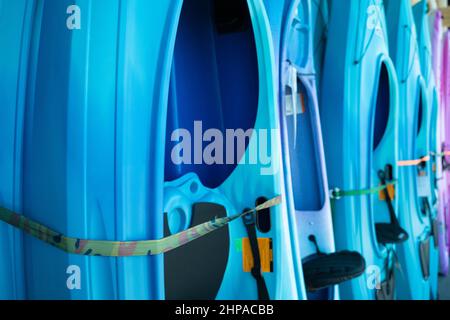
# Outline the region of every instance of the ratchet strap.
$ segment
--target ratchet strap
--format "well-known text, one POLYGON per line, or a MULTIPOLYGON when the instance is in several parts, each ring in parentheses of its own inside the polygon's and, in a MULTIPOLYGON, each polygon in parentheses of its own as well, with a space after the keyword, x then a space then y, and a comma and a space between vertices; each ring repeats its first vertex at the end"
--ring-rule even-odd
POLYGON ((195 240, 224 227, 234 221, 247 215, 254 217, 259 211, 279 205, 282 201, 282 197, 278 196, 250 210, 241 213, 226 217, 214 219, 181 232, 158 240, 128 241, 113 241, 87 240, 69 237, 51 229, 31 219, 13 212, 5 208, 0 207, 0 220, 32 236, 67 253, 72 254, 89 256, 122 257, 156 255, 171 251, 195 240))

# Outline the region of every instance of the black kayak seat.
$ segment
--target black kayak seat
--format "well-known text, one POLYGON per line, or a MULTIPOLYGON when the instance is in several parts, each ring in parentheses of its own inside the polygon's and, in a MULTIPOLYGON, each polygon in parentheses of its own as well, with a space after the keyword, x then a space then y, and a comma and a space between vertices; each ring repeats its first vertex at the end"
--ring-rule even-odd
POLYGON ((357 252, 345 251, 341 251, 328 254, 321 253, 308 260, 303 263, 303 270, 305 282, 307 290, 312 292, 335 285, 359 277, 365 271, 366 265, 364 257, 357 252))

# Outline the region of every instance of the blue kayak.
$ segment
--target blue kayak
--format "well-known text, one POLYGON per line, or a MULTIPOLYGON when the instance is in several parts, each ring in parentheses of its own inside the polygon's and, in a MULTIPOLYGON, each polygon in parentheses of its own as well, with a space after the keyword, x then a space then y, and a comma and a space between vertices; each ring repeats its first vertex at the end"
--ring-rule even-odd
MULTIPOLYGON (((0 87, 4 88, 12 83, 17 85, 16 101, 2 98, 1 104, 12 114, 16 114, 15 131, 19 133, 15 137, 15 151, 10 146, 7 156, 15 159, 16 177, 2 186, 1 204, 62 233, 80 238, 113 240, 158 239, 163 236, 162 218, 154 213, 163 211, 163 159, 164 147, 159 143, 164 131, 163 111, 167 103, 167 80, 171 64, 170 37, 161 36, 175 31, 177 19, 176 10, 180 5, 154 4, 144 0, 123 3, 119 6, 119 1, 77 1, 77 6, 66 0, 32 1, 20 0, 16 1, 1 1, 1 15, 22 26, 22 32, 12 38, 12 28, 1 28, 0 41, 7 47, 16 47, 15 52, 2 52, 2 63, 10 66, 10 71, 3 76, 0 87), (14 201, 2 191, 9 185, 18 190, 14 201), (19 45, 13 43, 20 39, 19 45)), ((18 241, 11 241, 8 251, 2 249, 2 266, 13 262, 17 266, 4 276, 13 278, 25 277, 23 281, 16 281, 3 288, 1 294, 10 297, 33 299, 160 299, 164 297, 162 290, 162 256, 131 258, 88 257, 69 255, 31 237, 17 236, 18 241)), ((14 237, 14 233, 2 226, 2 236, 14 237)))
POLYGON ((424 215, 427 196, 428 178, 423 178, 423 172, 429 172, 429 162, 413 161, 409 163, 412 159, 420 159, 427 155, 428 147, 427 141, 419 138, 423 135, 426 120, 424 120, 428 107, 425 84, 421 74, 416 28, 414 24, 412 8, 409 0, 390 0, 385 3, 389 30, 390 48, 399 80, 401 117, 399 117, 400 158, 406 165, 400 168, 399 192, 400 204, 400 221, 410 235, 410 240, 398 247, 399 267, 402 271, 397 278, 398 292, 398 299, 430 299, 430 282, 429 253, 431 245, 430 232, 430 221, 424 215))
POLYGON ((395 280, 398 274, 395 261, 397 247, 408 239, 408 234, 402 227, 398 220, 398 147, 398 86, 396 72, 389 56, 387 32, 384 9, 382 1, 361 0, 363 1, 330 1, 328 32, 321 90, 321 114, 328 178, 331 190, 334 229, 337 250, 350 250, 360 252, 366 261, 367 269, 363 276, 340 285, 340 294, 342 299, 396 299, 395 280))

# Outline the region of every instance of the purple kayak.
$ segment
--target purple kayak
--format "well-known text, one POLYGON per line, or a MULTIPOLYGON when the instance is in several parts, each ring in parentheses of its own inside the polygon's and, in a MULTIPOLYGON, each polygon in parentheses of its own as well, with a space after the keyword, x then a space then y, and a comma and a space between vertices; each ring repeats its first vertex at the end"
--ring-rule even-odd
MULTIPOLYGON (((446 151, 450 151, 450 126, 445 124, 450 123, 450 113, 448 109, 450 106, 450 32, 448 31, 444 34, 443 47, 443 62, 442 67, 441 98, 443 109, 444 118, 445 134, 445 138, 444 145, 446 151)), ((445 212, 444 210, 446 225, 450 227, 450 202, 449 204, 450 196, 449 198, 450 186, 449 184, 450 180, 450 172, 446 171, 444 176, 445 178, 445 196, 444 200, 445 212)), ((447 248, 450 241, 450 235, 449 228, 447 228, 446 235, 446 240, 447 248)), ((450 156, 446 156, 446 163, 450 163, 450 156)))
MULTIPOLYGON (((444 75, 443 60, 443 38, 442 13, 438 10, 430 14, 430 26, 432 45, 432 65, 436 80, 436 85, 439 93, 439 103, 440 107, 438 111, 438 124, 437 143, 436 150, 446 150, 445 141, 449 141, 448 136, 446 138, 445 117, 445 110, 442 95, 442 83, 445 79, 444 75)), ((439 242, 439 270, 442 275, 447 275, 449 270, 449 248, 447 238, 447 234, 446 211, 448 207, 448 192, 447 183, 448 179, 444 173, 441 161, 437 161, 437 185, 439 198, 438 207, 438 212, 439 234, 438 238, 439 242)))

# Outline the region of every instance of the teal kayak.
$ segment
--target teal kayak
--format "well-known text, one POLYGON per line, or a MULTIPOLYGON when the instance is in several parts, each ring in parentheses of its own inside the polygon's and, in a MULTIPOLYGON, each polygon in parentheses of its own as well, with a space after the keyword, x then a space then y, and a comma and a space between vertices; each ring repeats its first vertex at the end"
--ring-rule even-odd
POLYGON ((331 190, 334 229, 337 250, 350 250, 359 252, 366 261, 367 269, 363 276, 340 285, 341 298, 365 300, 376 299, 394 299, 397 294, 395 287, 395 279, 398 273, 395 261, 396 247, 408 239, 408 234, 402 227, 398 220, 398 199, 397 178, 399 177, 397 164, 398 158, 398 86, 396 73, 389 55, 385 15, 382 1, 330 1, 328 33, 321 89, 321 114, 328 178, 331 190))
POLYGON ((425 208, 429 183, 429 179, 422 172, 429 172, 429 162, 411 160, 428 156, 428 141, 420 138, 426 128, 426 120, 423 119, 427 113, 428 103, 426 99, 426 92, 425 83, 421 75, 416 29, 414 24, 412 8, 409 0, 390 0, 385 3, 388 23, 391 54, 393 58, 399 81, 401 118, 399 116, 399 138, 401 143, 400 154, 401 163, 399 184, 400 212, 400 221, 410 235, 410 240, 398 247, 398 262, 402 271, 397 278, 398 294, 398 299, 428 299, 430 295, 430 284, 428 280, 430 276, 429 259, 429 253, 432 240, 430 236, 430 221, 426 216, 425 208))

